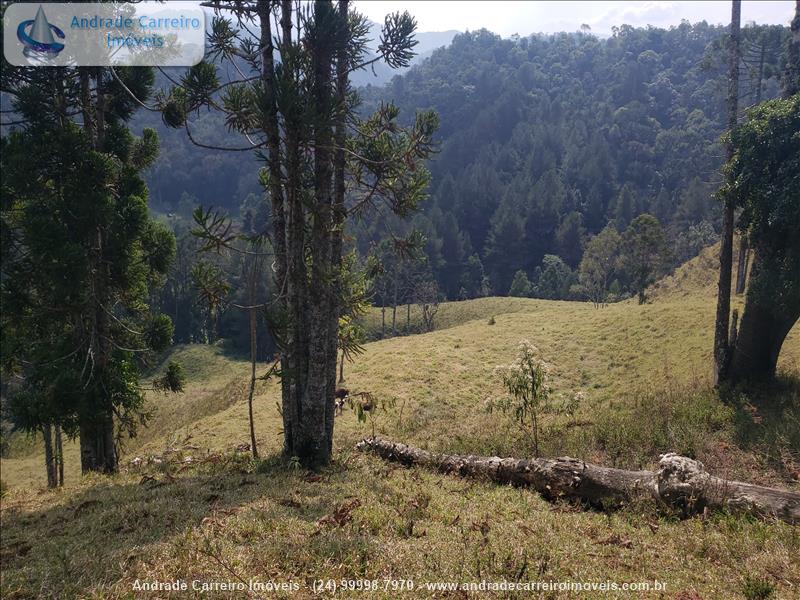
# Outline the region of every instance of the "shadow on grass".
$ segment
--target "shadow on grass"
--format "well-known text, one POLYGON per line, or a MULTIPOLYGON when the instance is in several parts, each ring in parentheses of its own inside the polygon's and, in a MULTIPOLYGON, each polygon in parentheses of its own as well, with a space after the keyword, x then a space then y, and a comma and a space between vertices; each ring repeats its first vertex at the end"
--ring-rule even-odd
MULTIPOLYGON (((318 474, 292 470, 276 457, 256 464, 243 456, 223 465, 201 467, 196 473, 174 476, 175 470, 142 472, 140 481, 120 482, 121 477, 130 480, 131 474, 105 478, 90 476, 85 489, 48 492, 62 498, 42 497, 48 505, 40 509, 7 505, 2 514, 3 535, 0 544, 0 568, 3 573, 3 597, 78 597, 131 577, 131 565, 152 564, 148 555, 161 542, 171 543, 168 553, 178 555, 185 552, 188 558, 179 562, 187 572, 170 575, 179 578, 209 569, 201 557, 204 539, 217 543, 226 532, 225 519, 240 513, 245 517, 236 527, 257 528, 262 539, 276 523, 294 522, 294 527, 312 534, 321 518, 335 512, 343 499, 328 488, 331 479, 339 479, 344 466, 334 465, 318 474)), ((361 547, 341 550, 358 556, 361 547)), ((320 535, 316 543, 325 543, 320 535)))
POLYGON ((775 468, 785 471, 796 479, 800 479, 800 376, 783 374, 769 384, 743 386, 728 392, 726 399, 734 409, 735 440, 741 448, 761 455, 775 468))

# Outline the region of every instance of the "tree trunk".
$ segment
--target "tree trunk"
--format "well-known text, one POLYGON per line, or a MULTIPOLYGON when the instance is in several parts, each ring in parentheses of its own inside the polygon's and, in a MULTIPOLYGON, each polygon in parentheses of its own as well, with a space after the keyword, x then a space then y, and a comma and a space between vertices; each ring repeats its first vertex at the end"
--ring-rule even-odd
MULTIPOLYGON (((729 360, 729 338, 730 300, 731 292, 734 207, 732 202, 728 201, 723 208, 723 218, 720 249, 720 270, 719 274, 714 346, 715 372, 715 384, 726 380, 729 360)), ((739 77, 741 0, 733 0, 730 30, 730 62, 727 105, 728 113, 728 131, 732 130, 736 127, 738 115, 738 81, 739 77)), ((733 154, 733 145, 727 144, 727 160, 731 161, 733 154)))
MULTIPOLYGON (((784 340, 800 316, 800 303, 790 299, 782 301, 776 297, 774 282, 782 279, 774 270, 780 269, 785 259, 779 250, 775 256, 769 247, 755 245, 752 251, 753 256, 745 307, 735 346, 730 352, 731 356, 728 377, 733 383, 745 380, 763 380, 774 378, 778 359, 784 340)), ((787 49, 787 62, 783 80, 783 98, 789 98, 800 89, 800 0, 795 2, 795 14, 791 26, 791 35, 787 49)))
MULTIPOLYGON (((264 129, 267 144, 266 163, 269 176, 268 182, 271 210, 272 246, 275 258, 272 266, 279 309, 290 319, 295 316, 296 311, 289 297, 297 299, 289 280, 289 269, 287 208, 295 179, 295 174, 287 172, 286 190, 282 184, 283 179, 280 129, 276 96, 274 53, 271 12, 272 3, 267 0, 259 0, 257 10, 260 32, 261 65, 260 80, 264 95, 265 112, 264 129)), ((289 453, 293 445, 293 428, 298 417, 298 403, 295 396, 296 386, 290 376, 281 379, 282 412, 284 435, 284 453, 289 453)), ((293 327, 286 332, 286 345, 281 350, 281 372, 290 373, 294 364, 295 340, 297 333, 293 327)), ((283 2, 280 24, 284 33, 283 45, 291 45, 291 3, 283 2)), ((296 149, 293 132, 287 130, 286 155, 288 166, 293 166, 296 149)))
MULTIPOLYGON (((110 276, 110 266, 105 256, 105 249, 108 233, 103 227, 98 227, 87 242, 92 273, 91 294, 94 303, 92 318, 92 335, 89 348, 93 354, 93 365, 89 382, 100 402, 91 400, 81 413, 79 427, 82 472, 97 471, 110 473, 116 471, 117 464, 112 415, 113 399, 107 394, 105 380, 111 359, 110 326, 108 312, 108 283, 110 276)), ((102 88, 102 78, 92 74, 89 68, 81 68, 79 76, 80 81, 83 127, 87 139, 95 150, 102 151, 104 139, 106 98, 102 88), (91 97, 91 78, 95 80, 95 98, 91 97)))
POLYGON ((244 270, 248 291, 248 306, 251 373, 248 397, 248 413, 251 451, 253 458, 258 459, 258 455, 253 412, 253 402, 256 383, 256 366, 258 354, 257 337, 258 333, 257 328, 257 284, 261 274, 261 257, 257 255, 247 256, 244 265, 244 270))
POLYGON ((97 471, 107 473, 115 472, 117 468, 117 458, 114 440, 113 419, 110 413, 81 417, 80 430, 80 441, 81 463, 82 472, 85 474, 91 471, 97 471))
POLYGON ((47 478, 47 484, 48 488, 55 488, 57 485, 57 467, 53 449, 53 444, 52 427, 49 423, 42 425, 42 431, 44 443, 45 455, 45 462, 47 478))
POLYGON ((55 425, 55 451, 58 473, 58 486, 64 486, 64 462, 63 455, 62 432, 60 425, 55 425))
POLYGON ((407 305, 406 326, 406 332, 410 334, 410 318, 411 304, 410 301, 407 305))
MULTIPOLYGON (((328 354, 332 363, 328 373, 328 383, 326 393, 326 435, 328 446, 328 461, 333 451, 333 437, 335 410, 336 374, 339 334, 339 320, 341 313, 343 236, 346 216, 345 196, 346 192, 345 179, 346 159, 345 155, 346 133, 345 111, 340 109, 334 121, 333 184, 333 191, 330 238, 331 249, 330 266, 332 274, 329 295, 329 307, 330 315, 328 335, 328 354)), ((340 39, 334 56, 336 63, 336 74, 334 90, 335 103, 342 108, 346 106, 348 87, 348 61, 346 45, 340 39)), ((349 0, 338 0, 338 11, 341 22, 346 23, 348 18, 349 0)), ((343 349, 339 370, 339 382, 344 380, 344 367, 345 353, 343 349)))
POLYGON ((358 442, 357 449, 371 451, 386 459, 409 465, 425 466, 443 473, 457 474, 465 477, 484 478, 498 483, 532 487, 548 499, 573 498, 597 504, 625 502, 641 498, 649 498, 661 503, 683 509, 686 514, 692 514, 707 508, 750 513, 765 517, 777 518, 790 523, 800 523, 800 493, 727 480, 710 475, 700 462, 671 453, 663 455, 656 471, 631 471, 600 466, 567 457, 552 459, 524 459, 438 454, 390 441, 373 438, 358 442))
MULTIPOLYGON (((284 375, 281 379, 283 424, 284 428, 284 456, 305 459, 304 454, 307 450, 303 424, 315 416, 304 412, 309 359, 308 281, 305 259, 305 219, 301 186, 300 129, 300 116, 293 112, 284 113, 283 125, 279 124, 276 90, 273 37, 271 26, 271 1, 259 0, 257 5, 261 35, 262 70, 261 77, 268 114, 265 125, 268 152, 267 160, 272 208, 273 243, 275 247, 275 278, 280 306, 289 323, 285 336, 286 341, 281 353, 281 370, 284 375), (282 131, 286 142, 282 149, 282 131)), ((289 0, 282 0, 280 26, 282 31, 279 49, 285 76, 294 77, 298 69, 293 59, 293 3, 289 0)))
POLYGON ((741 295, 744 291, 746 284, 746 278, 749 260, 749 245, 745 236, 741 236, 740 240, 737 270, 737 276, 735 290, 735 295, 741 295))
POLYGON ((398 297, 398 290, 397 275, 395 275, 394 286, 393 290, 392 323, 392 333, 393 337, 397 337, 396 324, 396 317, 398 297))
POLYGON ((729 375, 730 380, 734 382, 746 380, 765 380, 774 377, 778 359, 784 340, 800 316, 800 306, 779 307, 770 298, 766 297, 758 282, 760 278, 771 279, 769 271, 777 261, 766 256, 763 250, 756 247, 751 270, 751 285, 748 292, 740 326, 737 334, 736 345, 733 351, 729 375))
POLYGON ((800 0, 796 0, 795 5, 795 14, 790 27, 790 37, 786 52, 786 65, 784 75, 782 79, 783 87, 782 94, 784 98, 788 98, 800 91, 800 0))
POLYGON ((381 327, 381 339, 385 339, 385 324, 386 320, 385 317, 385 313, 386 309, 385 306, 381 306, 381 314, 382 318, 381 327))
MULTIPOLYGON (((734 294, 739 295, 743 294, 746 286, 746 280, 750 254, 747 236, 741 235, 738 255, 737 276, 734 294)), ((761 102, 765 63, 767 47, 766 46, 766 40, 762 38, 759 53, 759 60, 756 78, 756 85, 754 102, 753 106, 758 106, 761 102)))
MULTIPOLYGON (((251 373, 248 400, 248 410, 252 457, 257 459, 259 457, 257 447, 254 424, 253 407, 253 400, 256 381, 257 338, 257 327, 256 310, 253 305, 253 295, 251 292, 250 297, 251 306, 249 311, 250 347, 251 363, 251 373)), ((252 281, 251 288, 255 285, 252 281)))
MULTIPOLYGON (((280 112, 284 119, 279 131, 270 125, 267 137, 273 139, 270 156, 278 166, 276 179, 283 188, 286 224, 284 231, 286 278, 285 278, 285 300, 282 303, 289 321, 288 339, 282 352, 283 417, 284 416, 284 455, 298 458, 308 468, 330 462, 334 421, 333 393, 336 385, 338 323, 342 242, 341 231, 344 219, 344 152, 337 149, 345 135, 343 111, 337 110, 339 102, 345 98, 347 85, 347 48, 343 30, 345 15, 340 15, 333 4, 317 3, 309 17, 314 20, 315 37, 309 48, 310 64, 298 66, 293 37, 294 2, 282 0, 280 25, 282 29, 280 45, 282 68, 285 78, 298 79, 298 85, 309 84, 310 103, 307 111, 284 106, 280 112), (305 170, 310 165, 313 171, 313 186, 307 186, 305 170), (299 84, 300 72, 308 69, 311 75, 305 83, 299 84), (342 19, 342 23, 333 27, 332 20, 342 19)), ((270 2, 258 2, 263 42, 266 49, 272 43, 264 39, 270 35, 270 2)), ((263 51, 269 73, 262 78, 265 87, 274 87, 274 63, 263 51)), ((274 93, 270 91, 269 102, 274 103, 274 93)), ((346 11, 347 3, 338 5, 346 11)))

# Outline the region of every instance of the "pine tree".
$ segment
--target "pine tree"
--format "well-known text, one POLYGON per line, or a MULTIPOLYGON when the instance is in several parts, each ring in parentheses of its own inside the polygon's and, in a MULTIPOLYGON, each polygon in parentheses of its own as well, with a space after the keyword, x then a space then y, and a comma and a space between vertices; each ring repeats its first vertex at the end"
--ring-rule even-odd
MULTIPOLYGON (((154 77, 149 69, 56 68, 51 69, 3 67, 2 91, 9 94, 23 127, 2 141, 3 199, 3 367, 23 378, 21 388, 10 400, 11 417, 21 429, 32 431, 52 425, 80 438, 82 471, 116 471, 119 433, 133 434, 145 415, 139 379, 140 365, 170 344, 173 326, 168 318, 149 310, 149 289, 161 282, 176 248, 173 235, 148 217, 147 189, 139 173, 154 161, 159 145, 154 131, 146 130, 141 138, 134 138, 125 126, 136 106, 123 88, 146 98, 154 77), (72 120, 80 116, 81 126, 72 120)), ((158 387, 180 386, 180 381, 160 381, 158 387)))
POLYGON ((491 279, 499 291, 508 289, 516 271, 523 265, 528 255, 525 239, 525 219, 520 214, 520 210, 510 203, 503 201, 491 219, 491 227, 486 244, 485 263, 491 279))

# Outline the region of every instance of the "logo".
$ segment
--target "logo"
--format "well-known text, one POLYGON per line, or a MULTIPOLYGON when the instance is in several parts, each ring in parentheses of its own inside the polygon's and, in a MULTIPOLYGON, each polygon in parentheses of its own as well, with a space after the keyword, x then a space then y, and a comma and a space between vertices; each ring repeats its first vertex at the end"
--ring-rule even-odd
POLYGON ((22 21, 17 30, 17 39, 25 46, 23 53, 26 57, 35 58, 47 58, 56 56, 65 48, 64 44, 56 42, 53 33, 60 39, 64 39, 65 35, 62 30, 48 22, 44 10, 40 4, 35 19, 22 21))

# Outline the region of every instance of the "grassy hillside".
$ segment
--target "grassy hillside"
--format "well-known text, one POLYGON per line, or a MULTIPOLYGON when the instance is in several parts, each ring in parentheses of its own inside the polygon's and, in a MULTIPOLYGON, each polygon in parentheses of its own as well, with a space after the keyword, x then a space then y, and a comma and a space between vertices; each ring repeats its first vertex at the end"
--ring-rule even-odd
MULTIPOLYGON (((698 458, 717 474, 795 488, 800 450, 800 327, 792 330, 780 359, 782 380, 771 390, 738 390, 723 401, 710 388, 713 316, 713 250, 653 288, 651 304, 620 303, 598 310, 585 303, 496 298, 442 305, 435 332, 372 342, 345 374, 350 390, 372 392, 384 406, 369 423, 359 423, 351 412, 337 418, 334 465, 317 475, 296 471, 275 459, 281 444, 277 383, 263 384, 256 399, 257 430, 263 462, 252 461, 234 448, 248 441, 245 398, 247 366, 208 347, 179 347, 174 356, 186 365, 190 383, 184 396, 151 396, 155 417, 150 428, 126 445, 124 472, 112 478, 78 478, 74 448, 68 455, 68 486, 62 491, 41 491, 43 460, 37 451, 20 447, 17 457, 2 460, 2 479, 10 488, 2 500, 3 597, 30 597, 46 589, 59 596, 130 597, 134 579, 270 580, 300 582, 299 598, 312 596, 306 584, 315 578, 412 579, 416 582, 521 580, 660 581, 668 585, 665 597, 737 598, 773 587, 777 598, 791 597, 800 587, 800 540, 794 527, 719 514, 684 521, 641 505, 605 514, 563 504, 549 504, 534 493, 402 468, 353 452, 354 443, 371 432, 438 450, 521 456, 531 451, 527 439, 503 414, 485 412, 485 401, 501 392, 493 367, 511 360, 520 339, 529 339, 552 367, 555 400, 579 390, 589 397, 575 416, 553 415, 546 417, 543 454, 565 454, 618 466, 651 466, 663 451, 678 451, 698 458), (129 464, 137 456, 144 466, 129 464)), ((398 594, 386 589, 373 597, 395 598, 398 594)), ((407 597, 433 596, 419 588, 407 597)), ((564 591, 546 597, 570 597, 564 591)))

